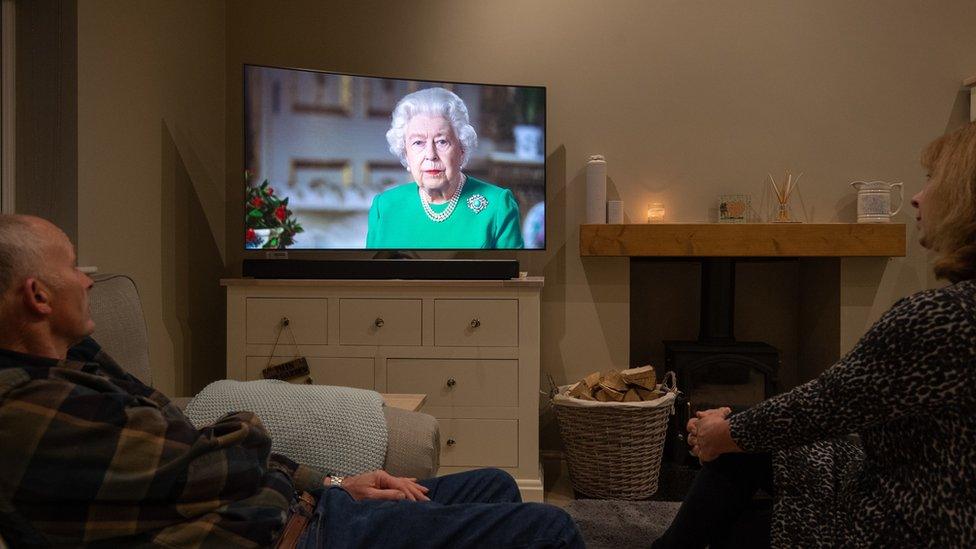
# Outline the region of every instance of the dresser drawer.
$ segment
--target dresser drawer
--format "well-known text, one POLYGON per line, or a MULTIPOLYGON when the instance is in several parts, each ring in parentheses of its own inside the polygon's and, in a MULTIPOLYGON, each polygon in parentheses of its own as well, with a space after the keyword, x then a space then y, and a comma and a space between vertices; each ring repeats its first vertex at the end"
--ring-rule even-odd
POLYGON ((397 345, 418 346, 422 344, 422 301, 417 299, 378 299, 344 298, 339 301, 339 341, 341 345, 378 345, 393 346, 397 345))
POLYGON ((441 450, 440 461, 441 466, 486 467, 518 467, 518 420, 477 419, 440 419, 441 450))
POLYGON ((387 359, 387 391, 393 393, 418 393, 427 395, 426 405, 432 407, 458 407, 469 406, 518 407, 518 360, 480 359, 387 359))
MULTIPOLYGON (((329 385, 362 388, 371 390, 375 388, 374 375, 374 360, 369 358, 312 357, 307 357, 312 383, 319 385, 329 385)), ((263 379, 262 372, 268 365, 268 356, 247 356, 246 361, 246 380, 263 379)), ((283 356, 272 359, 272 364, 278 364, 291 359, 293 357, 283 356)), ((296 378, 292 382, 300 383, 304 382, 304 378, 296 378)))
POLYGON ((290 330, 298 344, 327 344, 327 299, 305 298, 247 298, 246 303, 246 342, 250 344, 273 344, 279 332, 283 318, 288 318, 290 324, 282 332, 278 344, 292 346, 290 330))
POLYGON ((513 299, 438 299, 434 301, 435 316, 435 346, 481 346, 514 347, 518 346, 518 301, 513 299))

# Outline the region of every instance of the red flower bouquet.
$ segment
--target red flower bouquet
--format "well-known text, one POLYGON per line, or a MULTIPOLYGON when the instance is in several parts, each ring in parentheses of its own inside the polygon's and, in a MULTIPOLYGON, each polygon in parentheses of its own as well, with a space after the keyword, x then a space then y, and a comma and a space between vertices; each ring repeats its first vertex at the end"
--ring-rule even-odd
POLYGON ((298 223, 293 214, 288 208, 288 197, 281 199, 274 196, 274 189, 269 186, 269 182, 265 180, 258 186, 247 185, 245 222, 246 228, 245 240, 247 248, 283 249, 294 243, 294 235, 304 231, 303 227, 298 223), (266 237, 262 238, 262 233, 268 233, 266 237))

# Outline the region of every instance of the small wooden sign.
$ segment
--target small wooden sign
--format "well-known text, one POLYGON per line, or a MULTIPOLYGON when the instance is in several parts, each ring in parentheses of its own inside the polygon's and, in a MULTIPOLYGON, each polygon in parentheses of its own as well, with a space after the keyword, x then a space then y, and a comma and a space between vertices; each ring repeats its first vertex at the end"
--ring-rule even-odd
POLYGON ((265 379, 269 379, 290 380, 298 377, 310 375, 309 367, 305 357, 299 357, 286 362, 268 367, 262 370, 262 374, 265 379))

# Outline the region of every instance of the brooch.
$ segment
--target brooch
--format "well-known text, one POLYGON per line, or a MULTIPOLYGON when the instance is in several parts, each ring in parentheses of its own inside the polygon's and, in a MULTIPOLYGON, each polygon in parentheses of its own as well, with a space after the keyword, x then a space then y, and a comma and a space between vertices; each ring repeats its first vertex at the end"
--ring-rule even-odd
POLYGON ((488 201, 484 196, 479 194, 471 195, 467 200, 467 205, 475 214, 479 213, 483 210, 488 206, 488 201))

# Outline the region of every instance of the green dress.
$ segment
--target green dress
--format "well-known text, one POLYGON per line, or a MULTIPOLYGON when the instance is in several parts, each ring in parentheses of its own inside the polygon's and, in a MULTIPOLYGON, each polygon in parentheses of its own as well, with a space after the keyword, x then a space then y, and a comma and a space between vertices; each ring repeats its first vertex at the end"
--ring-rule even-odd
MULTIPOLYGON (((393 249, 471 249, 522 249, 523 245, 518 204, 511 191, 468 176, 465 182, 455 209, 448 219, 441 222, 432 221, 423 210, 416 181, 400 185, 378 194, 373 200, 368 219, 367 248, 393 249)), ((448 207, 448 203, 429 205, 437 215, 448 207)))

